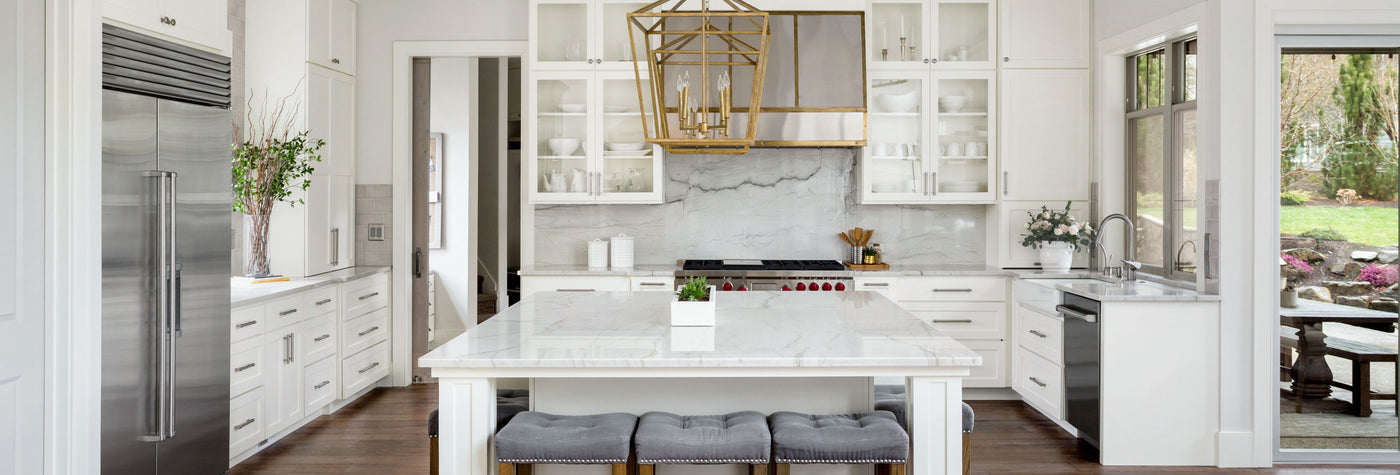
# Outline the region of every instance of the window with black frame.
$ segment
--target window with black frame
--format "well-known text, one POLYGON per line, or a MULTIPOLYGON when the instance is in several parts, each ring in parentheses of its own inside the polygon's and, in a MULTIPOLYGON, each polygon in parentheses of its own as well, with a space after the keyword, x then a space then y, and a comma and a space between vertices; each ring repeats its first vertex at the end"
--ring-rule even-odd
POLYGON ((1137 261, 1143 264, 1143 271, 1173 279, 1194 280, 1200 240, 1197 227, 1196 62, 1197 40, 1193 38, 1180 38, 1129 56, 1126 67, 1128 85, 1126 103, 1127 210, 1136 227, 1135 242, 1131 243, 1137 261))

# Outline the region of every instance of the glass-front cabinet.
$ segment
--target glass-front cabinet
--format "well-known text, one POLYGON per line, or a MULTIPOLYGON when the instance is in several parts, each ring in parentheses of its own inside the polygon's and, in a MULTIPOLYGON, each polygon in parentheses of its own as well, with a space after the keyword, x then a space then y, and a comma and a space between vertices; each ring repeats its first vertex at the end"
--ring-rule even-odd
POLYGON ((913 204, 937 202, 948 203, 995 203, 996 143, 995 131, 996 95, 995 71, 872 71, 870 84, 869 141, 862 154, 860 187, 863 203, 913 204))
POLYGON ((870 65, 872 69, 932 68, 937 69, 992 69, 996 67, 996 0, 879 0, 869 2, 867 24, 870 65))
POLYGON ((606 0, 536 0, 531 3, 533 9, 529 35, 532 68, 559 70, 600 69, 605 70, 632 70, 634 57, 644 59, 645 47, 633 48, 630 36, 627 15, 647 6, 649 2, 606 0))
MULTIPOLYGON (((530 202, 537 204, 564 203, 661 203, 662 164, 660 148, 645 142, 643 120, 650 120, 639 103, 638 84, 632 72, 555 71, 537 73, 530 83, 529 102, 535 118, 528 123, 532 146, 528 146, 530 174, 534 181, 530 189, 530 202)), ((642 83, 641 88, 649 88, 650 84, 642 83)))

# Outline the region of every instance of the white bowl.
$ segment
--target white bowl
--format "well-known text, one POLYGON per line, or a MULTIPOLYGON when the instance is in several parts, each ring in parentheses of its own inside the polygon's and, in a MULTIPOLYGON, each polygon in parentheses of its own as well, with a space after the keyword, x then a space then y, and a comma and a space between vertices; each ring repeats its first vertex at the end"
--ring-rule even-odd
POLYGON ((905 113, 912 112, 917 108, 919 100, 919 91, 916 90, 900 94, 891 93, 879 95, 878 99, 882 107, 886 112, 897 113, 905 113))
POLYGON ((581 143, 579 139, 569 138, 554 138, 548 140, 548 144, 554 156, 572 156, 578 149, 581 143))
POLYGON ((941 184, 942 192, 963 193, 982 192, 982 188, 981 184, 977 182, 967 181, 959 181, 957 182, 946 182, 941 184))
POLYGON ((939 98, 939 104, 941 109, 946 112, 957 112, 965 106, 967 102, 967 96, 951 95, 949 96, 943 96, 939 98))
POLYGON ((560 111, 567 113, 581 113, 586 112, 587 108, 586 104, 559 104, 558 107, 560 111))
POLYGON ((644 142, 634 143, 624 143, 604 142, 608 151, 639 151, 644 149, 648 145, 644 142))

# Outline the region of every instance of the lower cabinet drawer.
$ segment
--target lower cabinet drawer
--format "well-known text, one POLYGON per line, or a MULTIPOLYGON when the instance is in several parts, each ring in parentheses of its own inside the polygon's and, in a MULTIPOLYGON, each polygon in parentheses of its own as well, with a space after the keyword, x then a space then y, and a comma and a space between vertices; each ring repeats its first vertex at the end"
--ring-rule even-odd
POLYGON ((252 339, 231 344, 230 350, 230 396, 237 396, 263 384, 263 377, 266 364, 263 360, 263 353, 260 339, 252 339))
POLYGON ((342 327, 343 331, 342 337, 343 345, 341 355, 349 355, 357 353, 375 344, 387 339, 389 324, 389 308, 382 308, 367 315, 347 321, 342 327))
POLYGON ((384 274, 365 278, 361 280, 348 283, 343 285, 343 301, 341 306, 344 310, 343 315, 346 320, 361 316, 370 311, 388 306, 390 293, 388 275, 384 274))
POLYGON ((1007 342, 999 340, 965 340, 959 339, 958 342, 963 344, 983 358, 983 366, 971 368, 969 376, 963 380, 964 387, 973 388, 1008 388, 1007 367, 1007 342))
POLYGON ((230 321, 230 342, 238 342, 261 335, 266 327, 265 311, 263 306, 259 305, 232 310, 230 321))
POLYGON ((334 355, 337 350, 338 334, 336 315, 332 314, 326 314, 303 323, 304 327, 300 334, 303 340, 304 354, 304 361, 309 362, 318 361, 328 356, 334 355))
POLYGON ((229 428, 230 455, 236 455, 254 447, 258 443, 264 439, 264 396, 262 386, 230 399, 229 428))
POLYGON ((914 301, 964 301, 989 302, 1006 301, 1007 279, 1003 277, 939 277, 903 277, 898 280, 898 295, 901 300, 914 301))
POLYGON ((1052 363, 1063 366, 1063 321, 1058 318, 1045 315, 1018 305, 1015 309, 1018 332, 1017 338, 1021 346, 1045 358, 1052 363))
POLYGON ((631 291, 637 292, 642 291, 668 292, 674 290, 675 285, 673 276, 656 276, 652 277, 634 277, 630 278, 631 291))
POLYGON ((389 373, 389 342, 382 342, 361 352, 345 358, 341 366, 342 397, 348 397, 377 381, 389 373))
POLYGON ((303 397, 305 401, 305 415, 312 415, 333 401, 336 396, 338 376, 336 358, 328 357, 306 366, 303 380, 304 388, 303 397))
POLYGON ((1053 363, 1043 357, 1019 346, 1016 350, 1016 370, 1015 381, 1012 387, 1022 396, 1025 401, 1051 419, 1064 420, 1064 392, 1063 367, 1053 363))
POLYGON ((898 301, 898 277, 876 277, 856 276, 853 283, 855 291, 872 291, 880 294, 894 301, 898 301))
POLYGON ((899 305, 925 322, 930 324, 941 332, 958 340, 1001 340, 1006 338, 1006 305, 1001 303, 958 302, 900 302, 899 305))
POLYGON ((571 291, 576 292, 595 291, 599 292, 616 291, 629 291, 631 287, 631 279, 625 276, 523 276, 522 281, 522 296, 527 297, 538 292, 571 291))

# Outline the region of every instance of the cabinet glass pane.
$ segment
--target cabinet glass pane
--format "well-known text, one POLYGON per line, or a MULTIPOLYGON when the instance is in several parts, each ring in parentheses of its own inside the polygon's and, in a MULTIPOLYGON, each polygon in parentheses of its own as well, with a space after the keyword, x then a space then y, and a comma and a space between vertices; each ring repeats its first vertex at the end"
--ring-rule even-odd
MULTIPOLYGON (((645 95, 645 107, 640 107, 643 103, 638 103, 638 82, 634 79, 611 79, 602 81, 604 146, 603 193, 648 193, 654 190, 653 175, 654 168, 653 147, 645 141, 644 120, 652 120, 650 97, 645 95)), ((651 87, 649 81, 644 81, 641 85, 644 91, 651 87)))
POLYGON ((538 191, 549 193, 587 193, 588 146, 586 142, 588 131, 588 85, 586 80, 539 80, 537 86, 538 106, 536 155, 539 161, 538 191))
MULTIPOLYGON (((633 25, 629 24, 627 14, 632 13, 647 5, 647 3, 608 3, 603 5, 603 17, 602 22, 603 32, 602 57, 607 63, 620 62, 631 62, 635 57, 645 60, 646 50, 643 37, 637 30, 637 43, 634 49, 629 32, 638 29, 633 25)), ((655 23, 655 19, 641 19, 643 24, 649 26, 655 23)))
POLYGON ((871 7, 872 22, 871 51, 870 57, 874 62, 889 61, 904 61, 921 62, 924 57, 922 31, 925 15, 922 5, 915 3, 873 3, 871 7))
POLYGON ((588 13, 586 4, 539 4, 537 18, 538 41, 537 46, 537 60, 541 62, 581 62, 588 59, 588 13))
POLYGON ((938 93, 938 120, 937 141, 939 161, 938 185, 940 193, 980 193, 988 191, 988 167, 992 166, 989 157, 989 95, 992 91, 990 81, 986 79, 942 79, 937 81, 935 89, 938 93))
POLYGON ((868 163, 865 169, 868 176, 866 180, 872 194, 923 194, 927 185, 924 179, 926 173, 921 142, 925 126, 922 110, 924 81, 917 79, 877 79, 872 82, 872 98, 869 115, 869 152, 867 156, 868 163))
POLYGON ((991 60, 989 23, 990 7, 988 3, 939 3, 938 8, 938 49, 937 56, 941 62, 985 62, 991 60))

